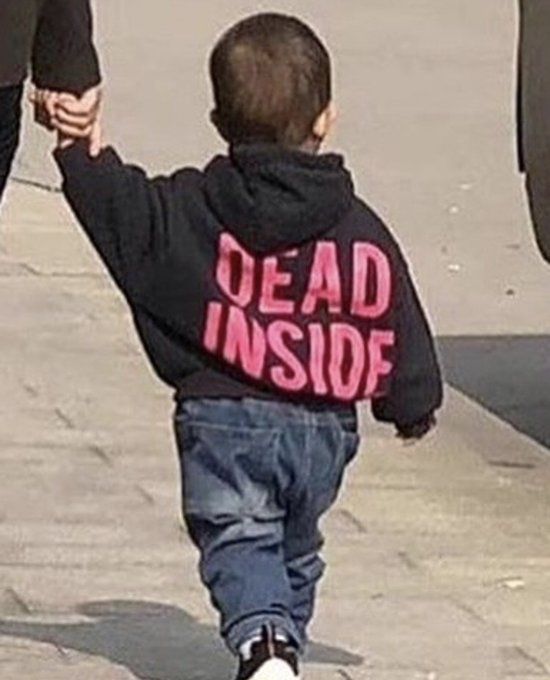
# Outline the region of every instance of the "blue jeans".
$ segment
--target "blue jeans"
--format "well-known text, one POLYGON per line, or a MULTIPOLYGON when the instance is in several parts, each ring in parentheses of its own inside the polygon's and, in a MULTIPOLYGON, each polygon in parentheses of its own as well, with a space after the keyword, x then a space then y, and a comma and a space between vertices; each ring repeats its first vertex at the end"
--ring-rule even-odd
POLYGON ((319 554, 323 544, 318 521, 336 500, 346 468, 358 450, 357 417, 354 409, 342 411, 320 411, 285 403, 249 399, 221 400, 187 400, 178 406, 175 423, 180 455, 183 485, 183 511, 190 535, 201 554, 200 570, 202 578, 221 617, 221 632, 230 650, 235 652, 269 622, 302 650, 306 642, 308 625, 313 615, 316 586, 324 571, 324 564, 319 554))
POLYGON ((19 86, 4 87, 0 88, 0 200, 1 200, 19 141, 21 118, 21 103, 23 88, 20 84, 19 86))

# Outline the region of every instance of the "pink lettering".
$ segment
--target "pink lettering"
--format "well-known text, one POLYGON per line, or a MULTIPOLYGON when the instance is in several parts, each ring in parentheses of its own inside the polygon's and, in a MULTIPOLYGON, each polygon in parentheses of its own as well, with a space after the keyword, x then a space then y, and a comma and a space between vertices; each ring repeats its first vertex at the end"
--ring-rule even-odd
POLYGON ((265 365, 267 345, 264 332, 256 320, 251 320, 251 330, 244 312, 240 308, 232 306, 229 311, 224 352, 224 358, 231 364, 236 365, 240 364, 245 373, 257 379, 261 378, 265 365))
POLYGON ((297 342, 304 339, 304 334, 297 325, 283 321, 277 321, 270 325, 268 331, 268 342, 272 351, 285 365, 272 368, 271 375, 273 382, 282 389, 295 392, 303 389, 307 384, 308 380, 306 372, 296 356, 293 354, 285 343, 286 338, 292 341, 297 342))
POLYGON ((393 369, 393 365, 383 358, 383 349, 395 346, 395 333, 392 331, 382 331, 372 330, 368 344, 369 366, 367 379, 366 398, 376 397, 379 384, 380 378, 390 375, 393 369))
POLYGON ((326 301, 330 313, 337 314, 342 313, 342 292, 337 247, 334 242, 321 242, 317 244, 311 271, 308 291, 304 300, 302 311, 305 315, 313 314, 321 301, 326 301))
POLYGON ((259 308, 260 312, 264 314, 277 314, 286 315, 293 314, 295 309, 295 303, 290 300, 286 300, 276 297, 276 292, 277 288, 287 287, 291 285, 292 281, 292 275, 279 269, 279 263, 277 257, 269 257, 264 259, 262 287, 259 308))
POLYGON ((353 327, 346 324, 334 324, 330 327, 331 339, 331 358, 329 368, 329 374, 334 396, 343 400, 351 400, 356 397, 364 374, 365 366, 365 346, 361 333, 353 327))
POLYGON ((354 273, 353 280, 352 306, 351 311, 353 315, 365 318, 375 319, 381 317, 389 308, 391 300, 392 284, 390 263, 386 254, 373 244, 367 243, 355 243, 353 249, 353 269, 354 273), (369 292, 369 282, 372 287, 369 292))
POLYGON ((327 395, 328 389, 325 377, 325 362, 326 342, 324 330, 321 324, 310 324, 308 328, 310 339, 310 371, 313 384, 313 390, 316 395, 323 396, 327 395))
POLYGON ((217 282, 224 294, 228 296, 233 303, 242 308, 248 306, 252 300, 254 291, 255 262, 253 257, 245 251, 231 234, 224 232, 220 238, 218 262, 216 276, 217 282))
POLYGON ((221 304, 217 302, 211 302, 208 306, 207 311, 205 332, 203 341, 206 349, 212 353, 216 353, 218 347, 221 321, 223 308, 221 304))

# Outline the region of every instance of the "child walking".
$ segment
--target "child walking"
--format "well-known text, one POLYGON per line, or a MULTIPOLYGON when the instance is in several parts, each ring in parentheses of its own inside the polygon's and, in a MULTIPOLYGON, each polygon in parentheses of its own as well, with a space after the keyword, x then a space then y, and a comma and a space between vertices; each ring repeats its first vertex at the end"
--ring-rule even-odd
POLYGON ((56 154, 69 204, 131 307, 140 338, 158 375, 176 391, 175 427, 181 462, 184 514, 191 538, 200 551, 200 574, 220 615, 222 637, 239 661, 238 680, 294 680, 297 676, 314 608, 316 586, 323 573, 319 520, 335 501, 346 469, 358 450, 356 402, 371 400, 375 418, 393 424, 403 438, 420 438, 431 429, 442 400, 441 377, 430 331, 398 245, 377 215, 355 195, 352 179, 341 156, 319 152, 334 120, 329 53, 314 32, 298 19, 278 14, 260 14, 231 27, 215 47, 210 62, 215 104, 211 119, 230 149, 201 169, 185 168, 168 177, 149 179, 141 169, 124 164, 111 147, 92 160, 84 144, 63 137, 56 154))

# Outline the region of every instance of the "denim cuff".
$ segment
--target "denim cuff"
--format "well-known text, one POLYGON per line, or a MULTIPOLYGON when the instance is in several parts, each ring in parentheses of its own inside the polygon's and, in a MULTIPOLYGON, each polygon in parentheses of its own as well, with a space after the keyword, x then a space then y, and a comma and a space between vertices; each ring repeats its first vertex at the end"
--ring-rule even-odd
POLYGON ((290 617, 267 613, 265 614, 257 614, 242 620, 230 628, 224 635, 225 641, 230 651, 237 657, 241 648, 245 643, 261 634, 263 628, 267 625, 273 627, 277 632, 286 636, 291 644, 296 647, 299 653, 303 653, 306 642, 302 637, 290 617))

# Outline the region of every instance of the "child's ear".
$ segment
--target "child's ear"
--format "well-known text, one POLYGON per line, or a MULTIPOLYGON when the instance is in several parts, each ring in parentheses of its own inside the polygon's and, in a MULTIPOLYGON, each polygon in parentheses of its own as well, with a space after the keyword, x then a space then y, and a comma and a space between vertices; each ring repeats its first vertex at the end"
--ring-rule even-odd
POLYGON ((336 107, 333 102, 330 102, 326 109, 321 113, 315 122, 313 130, 314 137, 323 142, 330 133, 337 119, 337 114, 336 107))

